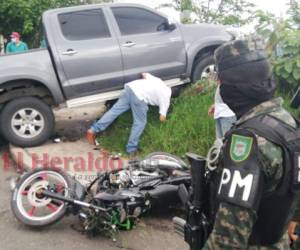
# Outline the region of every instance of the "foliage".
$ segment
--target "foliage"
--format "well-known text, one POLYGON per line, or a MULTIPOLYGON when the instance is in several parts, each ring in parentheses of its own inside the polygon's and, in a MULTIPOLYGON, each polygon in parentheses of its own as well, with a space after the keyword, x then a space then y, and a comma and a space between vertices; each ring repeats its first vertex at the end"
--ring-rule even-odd
POLYGON ((170 3, 166 4, 160 4, 158 8, 170 7, 180 12, 181 14, 181 22, 184 23, 192 23, 192 21, 190 17, 190 15, 192 12, 194 8, 194 5, 192 0, 174 0, 170 3))
POLYGON ((281 56, 275 58, 274 63, 274 68, 276 75, 284 79, 293 87, 298 87, 300 80, 300 30, 289 30, 282 33, 282 37, 280 43, 279 42, 281 52, 281 56))
POLYGON ((295 26, 295 27, 299 29, 300 27, 300 0, 290 0, 288 12, 287 12, 289 15, 292 22, 295 26))
POLYGON ((254 12, 254 4, 246 0, 185 0, 173 0, 171 4, 162 5, 162 7, 172 7, 179 11, 190 10, 196 15, 199 22, 212 23, 216 23, 220 24, 229 25, 241 26, 248 23, 252 20, 251 17, 254 12))
POLYGON ((31 45, 38 45, 40 39, 39 34, 41 30, 41 21, 42 13, 46 10, 53 8, 76 5, 80 3, 80 0, 25 0, 1 0, 2 2, 0 5, 0 24, 1 22, 0 32, 1 33, 7 36, 13 31, 17 31, 21 34, 23 39, 31 45))
POLYGON ((196 1, 195 12, 201 22, 212 23, 218 23, 226 25, 242 26, 252 21, 251 17, 254 11, 254 4, 246 0, 207 0, 203 1, 201 0, 196 1))
POLYGON ((168 7, 174 8, 176 10, 182 12, 185 10, 193 10, 194 6, 193 1, 191 0, 173 0, 172 3, 165 4, 161 4, 159 7, 159 8, 168 7))
MULTIPOLYGON (((181 156, 190 151, 200 154, 205 155, 215 139, 215 133, 214 120, 207 115, 208 108, 213 102, 214 89, 211 87, 202 89, 201 85, 194 85, 190 88, 188 88, 177 98, 172 100, 168 120, 164 123, 159 122, 158 108, 154 107, 150 107, 148 114, 148 122, 145 130, 141 138, 140 145, 144 155, 154 151, 163 151, 175 154, 181 156)), ((104 135, 100 136, 100 142, 104 147, 113 152, 123 152, 129 136, 132 123, 131 113, 127 112, 118 118, 116 122, 106 131, 104 135)))
MULTIPOLYGON (((96 1, 94 0, 84 0, 86 1, 78 0, 0 0, 0 33, 7 37, 13 31, 17 31, 22 35, 22 39, 28 43, 30 47, 34 47, 38 46, 41 39, 41 20, 43 12, 49 9, 72 6, 82 4, 91 3, 96 1)), ((102 1, 96 0, 98 2, 111 2, 107 0, 102 1)))
POLYGON ((290 0, 289 8, 287 12, 289 18, 283 19, 267 12, 257 11, 255 16, 258 23, 256 26, 256 32, 267 40, 267 50, 272 57, 272 61, 274 66, 274 70, 275 74, 281 83, 284 82, 287 89, 293 89, 299 85, 300 77, 300 33, 299 29, 300 25, 300 0, 290 0))
POLYGON ((283 106, 283 107, 295 117, 298 118, 300 118, 300 108, 296 109, 294 109, 290 107, 290 103, 294 94, 296 93, 292 92, 283 92, 279 90, 276 92, 276 96, 278 97, 282 97, 284 101, 283 106))
POLYGON ((275 51, 276 48, 283 35, 283 33, 287 28, 289 25, 289 21, 284 19, 281 17, 277 17, 273 14, 268 12, 265 12, 261 10, 257 10, 254 17, 257 22, 255 26, 255 33, 257 34, 266 40, 266 44, 267 44, 266 48, 268 53, 270 54, 275 51))

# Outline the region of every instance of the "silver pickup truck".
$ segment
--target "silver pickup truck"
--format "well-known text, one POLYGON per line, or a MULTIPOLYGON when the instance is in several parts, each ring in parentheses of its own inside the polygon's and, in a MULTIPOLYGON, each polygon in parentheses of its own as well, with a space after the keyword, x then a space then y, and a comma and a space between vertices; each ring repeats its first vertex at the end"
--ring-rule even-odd
POLYGON ((139 78, 141 72, 149 72, 163 79, 169 86, 174 87, 190 82, 194 82, 207 74, 213 67, 213 51, 223 43, 234 38, 222 26, 203 24, 195 24, 187 25, 176 23, 171 23, 168 18, 152 9, 140 5, 128 4, 103 4, 101 5, 89 5, 57 9, 46 11, 43 15, 43 24, 47 48, 31 50, 23 53, 5 55, 0 57, 0 94, 1 116, 0 124, 3 136, 12 143, 19 146, 35 146, 43 143, 52 135, 55 123, 52 107, 63 105, 71 107, 116 99, 126 82, 139 78))

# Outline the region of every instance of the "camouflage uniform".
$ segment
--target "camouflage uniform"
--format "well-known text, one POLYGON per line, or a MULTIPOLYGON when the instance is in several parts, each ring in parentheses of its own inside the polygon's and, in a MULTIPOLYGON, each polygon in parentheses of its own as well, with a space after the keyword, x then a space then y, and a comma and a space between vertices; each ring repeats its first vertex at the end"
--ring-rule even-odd
MULTIPOLYGON (((234 249, 279 249, 283 250, 290 249, 289 244, 289 238, 287 234, 283 235, 281 240, 275 244, 267 247, 251 246, 248 245, 248 240, 257 217, 255 210, 244 208, 224 202, 222 202, 217 213, 216 219, 213 231, 210 236, 203 249, 217 250, 234 249)), ((282 149, 264 138, 256 135, 258 143, 258 148, 262 155, 262 165, 264 176, 265 174, 266 186, 263 192, 275 190, 283 174, 283 160, 282 149)), ((280 98, 276 98, 260 104, 241 117, 237 124, 245 121, 258 115, 265 114, 269 114, 296 128, 296 123, 292 116, 282 107, 283 100, 280 98)), ((270 228, 270 233, 272 233, 272 228, 270 228)))

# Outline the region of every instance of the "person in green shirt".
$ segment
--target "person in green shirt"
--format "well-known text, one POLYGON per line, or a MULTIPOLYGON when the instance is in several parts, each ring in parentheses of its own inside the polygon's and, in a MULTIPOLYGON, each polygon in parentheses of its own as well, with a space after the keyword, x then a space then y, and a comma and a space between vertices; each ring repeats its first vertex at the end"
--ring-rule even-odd
POLYGON ((25 51, 29 50, 28 49, 28 47, 26 43, 21 41, 20 38, 21 37, 19 33, 17 32, 12 32, 11 36, 11 42, 8 43, 6 49, 6 53, 17 53, 25 51))

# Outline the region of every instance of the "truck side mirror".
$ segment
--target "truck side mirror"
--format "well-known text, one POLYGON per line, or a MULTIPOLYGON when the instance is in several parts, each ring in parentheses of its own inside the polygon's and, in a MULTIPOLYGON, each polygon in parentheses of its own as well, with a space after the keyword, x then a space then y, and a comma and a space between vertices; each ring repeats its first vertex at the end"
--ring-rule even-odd
POLYGON ((172 31, 176 29, 176 25, 171 23, 171 25, 169 22, 165 22, 161 24, 157 27, 157 31, 172 31))
POLYGON ((177 27, 175 23, 171 23, 169 24, 168 25, 168 30, 171 31, 175 30, 177 27))

